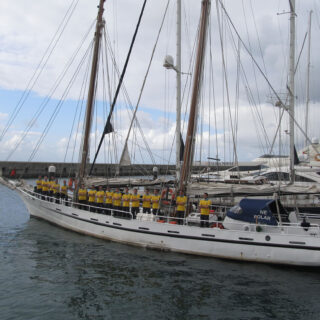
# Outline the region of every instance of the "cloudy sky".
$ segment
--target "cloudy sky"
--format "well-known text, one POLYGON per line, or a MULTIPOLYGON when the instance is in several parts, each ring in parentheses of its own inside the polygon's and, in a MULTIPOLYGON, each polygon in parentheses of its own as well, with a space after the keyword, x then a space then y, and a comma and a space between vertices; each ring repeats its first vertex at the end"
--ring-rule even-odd
MULTIPOLYGON (((24 0, 10 1, 0 0, 0 160, 67 161, 77 161, 83 121, 85 92, 94 22, 97 12, 98 0, 24 0)), ((207 161, 207 157, 218 157, 223 161, 233 161, 235 145, 239 161, 249 161, 269 151, 275 138, 273 154, 288 153, 288 116, 283 114, 279 133, 275 139, 281 110, 273 107, 277 99, 259 70, 252 61, 253 57, 279 96, 285 101, 287 96, 288 53, 289 37, 289 0, 224 0, 224 7, 241 38, 240 42, 219 2, 212 1, 203 90, 201 95, 195 160, 207 161)), ((171 0, 166 13, 167 0, 148 0, 124 82, 126 93, 122 90, 119 96, 114 119, 115 134, 107 136, 98 161, 116 162, 121 152, 132 114, 129 107, 135 107, 163 18, 164 23, 140 102, 137 117, 145 138, 135 127, 129 139, 129 150, 133 161, 140 163, 173 163, 175 159, 175 71, 163 68, 164 57, 168 54, 175 56, 175 21, 176 1, 171 0), (148 142, 152 156, 147 151, 144 140, 148 142)), ((118 69, 122 69, 143 1, 134 0, 106 0, 105 5, 106 37, 101 56, 96 108, 92 128, 91 158, 95 151, 118 79, 112 56, 118 69)), ((308 27, 309 12, 313 9, 311 39, 310 100, 308 131, 309 137, 320 137, 319 123, 320 105, 320 54, 320 5, 317 0, 296 0, 296 62, 296 121, 305 129, 306 72, 307 68, 307 44, 304 40, 308 27)), ((190 84, 194 55, 194 50, 201 4, 201 0, 182 0, 182 65, 183 77, 182 126, 185 133, 187 117, 185 113, 190 103, 190 84)), ((297 127, 295 138, 298 149, 303 147, 305 139, 297 127)))

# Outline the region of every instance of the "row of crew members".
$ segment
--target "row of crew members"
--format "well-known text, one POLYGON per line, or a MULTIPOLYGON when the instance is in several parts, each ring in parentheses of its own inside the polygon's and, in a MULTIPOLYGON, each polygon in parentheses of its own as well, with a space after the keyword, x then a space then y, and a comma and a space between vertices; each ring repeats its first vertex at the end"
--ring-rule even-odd
MULTIPOLYGON (((131 212, 134 219, 139 211, 140 205, 140 196, 137 191, 136 187, 133 191, 133 195, 128 192, 128 188, 125 188, 123 195, 118 188, 114 191, 111 191, 109 187, 107 189, 105 193, 102 189, 102 185, 97 192, 93 186, 88 192, 85 188, 83 184, 78 192, 78 196, 79 202, 82 206, 86 204, 93 206, 102 207, 102 204, 105 203, 105 207, 109 210, 107 213, 112 209, 119 212, 129 212, 131 206, 131 212)), ((160 199, 159 190, 155 189, 154 193, 152 196, 147 189, 145 193, 142 197, 142 207, 144 213, 151 213, 151 208, 153 214, 159 214, 160 204, 160 199)))
MULTIPOLYGON (((108 186, 106 192, 103 191, 102 186, 99 186, 98 192, 93 185, 92 189, 88 191, 82 185, 78 192, 78 198, 81 208, 87 208, 83 205, 89 204, 89 205, 107 209, 107 213, 111 215, 111 209, 120 211, 129 212, 130 204, 131 202, 131 213, 135 219, 140 207, 140 196, 137 192, 136 187, 133 191, 133 194, 130 194, 127 187, 122 195, 118 187, 114 193, 108 186)), ((45 176, 43 181, 40 175, 36 183, 36 191, 44 196, 54 197, 58 199, 60 197, 68 201, 68 197, 67 193, 68 187, 65 179, 63 182, 63 186, 60 187, 57 179, 49 181, 47 176, 45 176)), ((145 193, 142 197, 142 203, 143 213, 151 213, 151 208, 153 214, 159 214, 160 200, 159 190, 155 189, 153 195, 149 194, 149 190, 147 188, 145 193)), ((209 217, 211 201, 208 198, 208 194, 204 193, 203 198, 199 203, 201 227, 209 227, 209 217)), ((182 224, 185 213, 187 201, 187 198, 181 190, 179 195, 176 199, 176 211, 177 223, 182 224)), ((91 207, 92 210, 95 210, 91 207)))
POLYGON ((63 184, 60 188, 60 184, 58 183, 58 179, 54 179, 48 180, 47 176, 46 175, 42 181, 42 176, 39 176, 37 181, 36 182, 36 189, 35 191, 40 195, 42 195, 42 199, 44 199, 48 196, 50 201, 53 201, 53 198, 56 198, 56 202, 60 198, 67 200, 68 199, 67 190, 68 192, 68 187, 66 183, 66 180, 63 181, 63 184))

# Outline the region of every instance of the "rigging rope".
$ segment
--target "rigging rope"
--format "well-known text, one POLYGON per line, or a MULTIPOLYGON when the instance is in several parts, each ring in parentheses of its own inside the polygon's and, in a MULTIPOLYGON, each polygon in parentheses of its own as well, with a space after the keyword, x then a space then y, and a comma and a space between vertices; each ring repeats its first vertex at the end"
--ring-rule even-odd
POLYGON ((36 68, 33 74, 28 83, 26 88, 23 92, 9 119, 2 132, 0 137, 0 141, 2 140, 11 126, 13 122, 16 118, 38 80, 48 62, 48 61, 51 56, 53 51, 57 45, 62 35, 62 34, 66 27, 79 1, 80 0, 74 0, 70 5, 66 13, 58 27, 57 31, 56 31, 36 68))
POLYGON ((68 84, 67 87, 63 93, 63 94, 61 99, 56 106, 44 130, 37 143, 35 148, 32 152, 27 162, 32 161, 32 160, 35 156, 39 148, 48 132, 59 112, 63 103, 63 101, 66 97, 70 90, 76 78, 79 73, 81 68, 80 68, 84 62, 85 59, 89 52, 89 49, 88 49, 79 64, 74 74, 68 84))
POLYGON ((92 170, 96 160, 102 144, 105 134, 109 133, 111 129, 110 127, 111 125, 111 118, 117 99, 123 80, 127 67, 130 57, 132 50, 140 24, 147 0, 144 0, 144 1, 137 25, 134 34, 129 50, 126 60, 120 79, 111 108, 105 127, 104 131, 101 138, 100 142, 92 164, 90 170, 89 175, 91 175, 92 170))
POLYGON ((90 30, 88 30, 77 49, 76 49, 71 58, 70 58, 61 74, 58 77, 51 89, 48 96, 46 97, 40 105, 38 109, 35 113, 32 118, 27 125, 20 138, 17 142, 13 149, 8 156, 6 161, 8 161, 20 145, 29 132, 36 122, 44 110, 44 109, 49 102, 53 95, 56 91, 59 86, 60 85, 63 78, 69 69, 71 67, 72 63, 79 52, 85 41, 92 27, 91 25, 89 29, 90 30))

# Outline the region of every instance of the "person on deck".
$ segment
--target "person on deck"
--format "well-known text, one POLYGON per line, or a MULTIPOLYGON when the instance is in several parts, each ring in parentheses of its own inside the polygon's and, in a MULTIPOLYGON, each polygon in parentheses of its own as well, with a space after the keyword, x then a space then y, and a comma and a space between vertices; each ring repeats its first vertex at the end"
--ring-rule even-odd
POLYGON ((43 181, 42 182, 42 196, 43 194, 42 200, 47 200, 47 196, 49 195, 49 182, 47 176, 45 176, 43 181))
POLYGON ((99 207, 98 212, 99 213, 103 213, 103 205, 104 201, 105 193, 102 188, 102 186, 99 186, 98 191, 96 193, 96 206, 99 207))
POLYGON ((203 198, 204 199, 200 200, 199 207, 201 215, 200 216, 201 221, 200 226, 203 227, 209 227, 209 217, 211 201, 208 198, 208 193, 204 193, 203 198))
POLYGON ((143 198, 143 203, 142 205, 143 209, 143 213, 147 213, 150 214, 151 212, 151 194, 150 196, 149 191, 150 190, 146 189, 145 194, 144 193, 142 200, 143 198))
POLYGON ((128 189, 126 186, 123 196, 122 194, 122 210, 125 212, 122 212, 122 215, 125 217, 130 217, 129 211, 130 203, 131 194, 129 194, 128 189))
POLYGON ((86 207, 87 201, 87 189, 86 189, 84 184, 81 184, 81 186, 79 190, 78 191, 78 201, 80 205, 79 204, 79 209, 88 210, 87 205, 86 207))
POLYGON ((159 190, 157 189, 154 190, 154 196, 153 194, 151 198, 152 208, 152 213, 155 215, 159 215, 160 213, 160 199, 159 190))
POLYGON ((111 215, 111 211, 113 206, 112 204, 113 202, 112 198, 113 200, 113 193, 110 188, 109 185, 106 190, 105 196, 106 195, 105 205, 106 209, 106 213, 107 215, 111 215))
POLYGON ((93 184, 91 188, 88 192, 88 203, 90 207, 89 208, 90 212, 95 212, 95 208, 93 207, 95 207, 96 197, 96 190, 94 185, 93 184))
POLYGON ((54 186, 55 182, 52 176, 49 181, 48 190, 49 199, 47 199, 51 202, 53 202, 54 190, 54 186))
POLYGON ((120 217, 122 216, 121 209, 121 198, 122 196, 119 190, 119 188, 116 188, 116 190, 113 194, 112 199, 112 204, 114 212, 114 215, 120 217))
POLYGON ((68 187, 66 181, 67 180, 63 180, 63 186, 61 186, 60 194, 61 200, 62 198, 65 202, 65 205, 68 206, 68 187))
POLYGON ((140 205, 140 196, 141 195, 137 194, 137 188, 134 188, 133 190, 133 194, 132 194, 130 199, 131 201, 131 212, 134 220, 135 219, 136 219, 137 214, 139 213, 140 205))
POLYGON ((179 194, 176 199, 176 217, 178 218, 177 221, 178 224, 183 224, 183 218, 185 217, 185 213, 187 201, 187 197, 184 195, 183 191, 180 191, 179 194))
POLYGON ((42 181, 43 183, 42 178, 41 176, 38 176, 38 180, 36 182, 36 191, 40 196, 42 193, 42 181))
POLYGON ((58 179, 56 179, 55 182, 54 181, 52 188, 53 186, 53 196, 56 200, 55 199, 55 203, 60 203, 60 184, 58 183, 58 179))

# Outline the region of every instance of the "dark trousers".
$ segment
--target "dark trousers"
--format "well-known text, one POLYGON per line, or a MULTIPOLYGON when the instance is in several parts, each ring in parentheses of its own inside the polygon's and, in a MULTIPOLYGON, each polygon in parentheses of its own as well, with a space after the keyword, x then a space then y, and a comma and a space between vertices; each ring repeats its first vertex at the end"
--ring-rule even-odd
POLYGON ((153 214, 156 215, 160 215, 160 210, 158 209, 153 208, 152 211, 153 214))
POLYGON ((66 194, 62 193, 61 194, 61 199, 63 199, 65 203, 65 206, 68 206, 69 205, 68 200, 68 196, 66 194))
POLYGON ((96 202, 88 202, 89 207, 90 205, 89 210, 91 212, 96 212, 96 208, 94 208, 96 204, 94 203, 96 202))
POLYGON ((151 212, 151 208, 147 208, 143 207, 143 213, 147 213, 150 214, 151 212))
POLYGON ((112 205, 111 203, 106 203, 105 206, 106 209, 105 212, 107 215, 111 215, 111 211, 113 206, 112 205))
POLYGON ((200 226, 203 227, 209 227, 209 215, 205 215, 201 214, 200 217, 201 221, 200 226))
POLYGON ((121 207, 119 206, 113 206, 113 215, 117 217, 121 217, 121 211, 120 213, 121 207))
POLYGON ((53 195, 54 197, 53 191, 48 191, 49 199, 47 199, 51 202, 53 202, 53 195))
POLYGON ((124 217, 130 218, 130 208, 128 207, 124 207, 123 205, 122 210, 125 212, 122 213, 124 217))
POLYGON ((55 203, 60 204, 60 193, 56 193, 55 196, 55 200, 56 198, 55 203))
POLYGON ((131 210, 132 215, 133 219, 136 219, 137 214, 139 213, 139 209, 141 208, 137 207, 132 207, 131 210))
POLYGON ((42 200, 47 200, 48 192, 49 191, 42 191, 42 200))
POLYGON ((95 212, 100 213, 104 213, 103 207, 103 203, 95 203, 95 206, 99 208, 95 210, 97 211, 95 212))
POLYGON ((79 209, 86 210, 88 210, 88 207, 86 206, 87 202, 86 200, 79 200, 79 209))
POLYGON ((179 218, 176 220, 179 225, 182 225, 183 224, 184 212, 185 211, 176 211, 176 218, 179 218))

